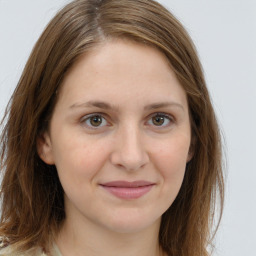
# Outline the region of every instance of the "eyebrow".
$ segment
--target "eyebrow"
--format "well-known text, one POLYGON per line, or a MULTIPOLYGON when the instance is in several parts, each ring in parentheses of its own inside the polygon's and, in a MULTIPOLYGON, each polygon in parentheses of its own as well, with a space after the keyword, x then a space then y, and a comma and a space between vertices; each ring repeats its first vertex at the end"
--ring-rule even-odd
POLYGON ((144 107, 144 110, 152 110, 161 108, 170 107, 177 107, 183 110, 184 112, 184 108, 183 105, 176 102, 162 102, 158 103, 155 103, 148 105, 144 107))
MULTIPOLYGON (((117 111, 118 109, 118 107, 108 103, 101 101, 87 101, 89 102, 71 104, 70 109, 79 108, 85 108, 96 107, 102 109, 109 110, 113 110, 117 111)), ((185 111, 183 105, 176 102, 161 102, 157 103, 153 103, 145 106, 144 109, 145 110, 147 111, 152 110, 168 107, 177 107, 185 111)))
POLYGON ((110 104, 105 102, 99 101, 87 101, 89 102, 81 103, 76 103, 71 105, 70 108, 70 109, 77 108, 83 108, 96 107, 102 109, 108 109, 106 110, 113 109, 117 109, 117 107, 113 106, 110 104))

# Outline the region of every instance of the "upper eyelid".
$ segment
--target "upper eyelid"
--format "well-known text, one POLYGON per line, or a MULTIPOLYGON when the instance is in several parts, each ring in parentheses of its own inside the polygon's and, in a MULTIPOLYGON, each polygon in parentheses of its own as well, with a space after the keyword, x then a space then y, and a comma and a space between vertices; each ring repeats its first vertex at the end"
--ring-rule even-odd
MULTIPOLYGON (((95 112, 93 113, 87 114, 82 116, 80 119, 81 124, 83 122, 84 122, 90 118, 98 115, 105 119, 108 123, 111 123, 111 117, 105 113, 99 112, 95 112)), ((163 116, 169 119, 171 120, 169 121, 176 121, 176 119, 174 115, 169 113, 163 112, 155 112, 148 115, 147 115, 145 119, 148 120, 153 117, 159 115, 159 116, 163 116)))
POLYGON ((110 122, 109 123, 108 118, 106 118, 104 114, 100 113, 93 113, 85 115, 81 118, 79 119, 81 120, 79 120, 82 125, 86 126, 91 129, 95 129, 96 130, 106 126, 107 125, 96 127, 95 127, 85 124, 86 121, 92 117, 96 116, 100 116, 102 118, 109 124, 110 122))
POLYGON ((171 120, 175 121, 176 119, 174 115, 168 113, 162 112, 156 112, 151 114, 150 113, 149 118, 155 117, 153 116, 159 116, 157 115, 162 116, 169 118, 171 120))
MULTIPOLYGON (((97 115, 108 118, 109 115, 105 113, 101 112, 92 112, 94 113, 84 114, 81 119, 86 118, 88 118, 92 116, 97 116, 97 115)), ((175 118, 173 114, 168 113, 164 112, 162 112, 158 111, 160 112, 155 112, 148 115, 147 116, 146 118, 148 118, 152 116, 161 115, 163 115, 174 119, 175 118)))
POLYGON ((158 116, 162 116, 167 119, 168 119, 170 123, 169 123, 166 125, 157 126, 153 125, 154 126, 160 128, 165 128, 176 122, 175 118, 171 115, 170 114, 162 113, 157 113, 152 115, 151 114, 150 118, 146 119, 148 120, 147 122, 151 121, 152 118, 158 116))
POLYGON ((95 113, 87 114, 83 115, 80 119, 83 123, 84 120, 86 120, 91 117, 96 116, 100 116, 104 118, 104 119, 108 119, 108 117, 106 117, 106 114, 99 112, 93 112, 95 113))
POLYGON ((85 123, 85 121, 86 121, 92 117, 97 116, 99 116, 105 120, 106 120, 107 123, 109 123, 108 118, 104 115, 106 114, 100 113, 91 113, 93 114, 88 114, 83 116, 79 119, 80 123, 85 123))

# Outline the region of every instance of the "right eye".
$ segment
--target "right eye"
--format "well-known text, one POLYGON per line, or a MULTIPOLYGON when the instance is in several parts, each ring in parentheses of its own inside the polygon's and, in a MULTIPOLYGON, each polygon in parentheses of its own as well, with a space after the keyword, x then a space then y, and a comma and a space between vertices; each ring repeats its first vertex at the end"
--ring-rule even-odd
POLYGON ((103 127, 108 125, 108 124, 106 120, 102 115, 98 114, 91 114, 93 115, 85 116, 83 117, 82 122, 83 123, 88 127, 92 129, 95 129, 103 127))

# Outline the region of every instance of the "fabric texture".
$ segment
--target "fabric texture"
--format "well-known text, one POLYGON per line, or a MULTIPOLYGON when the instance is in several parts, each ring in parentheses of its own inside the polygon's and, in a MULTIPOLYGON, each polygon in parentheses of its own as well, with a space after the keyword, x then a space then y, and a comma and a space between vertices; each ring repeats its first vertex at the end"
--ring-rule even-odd
POLYGON ((12 246, 8 246, 5 248, 0 249, 0 256, 62 256, 56 244, 54 244, 50 253, 51 254, 46 254, 39 248, 35 248, 22 253, 16 251, 12 246))

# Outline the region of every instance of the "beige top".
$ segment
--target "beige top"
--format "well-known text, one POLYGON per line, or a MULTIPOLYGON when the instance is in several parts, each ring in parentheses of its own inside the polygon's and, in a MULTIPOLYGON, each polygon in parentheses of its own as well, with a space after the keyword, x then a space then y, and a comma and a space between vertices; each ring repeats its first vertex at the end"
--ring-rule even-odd
POLYGON ((0 249, 0 256, 62 256, 57 246, 54 244, 50 254, 45 254, 40 248, 34 249, 32 249, 26 252, 22 253, 17 252, 16 250, 11 247, 13 246, 7 246, 6 248, 0 249))

